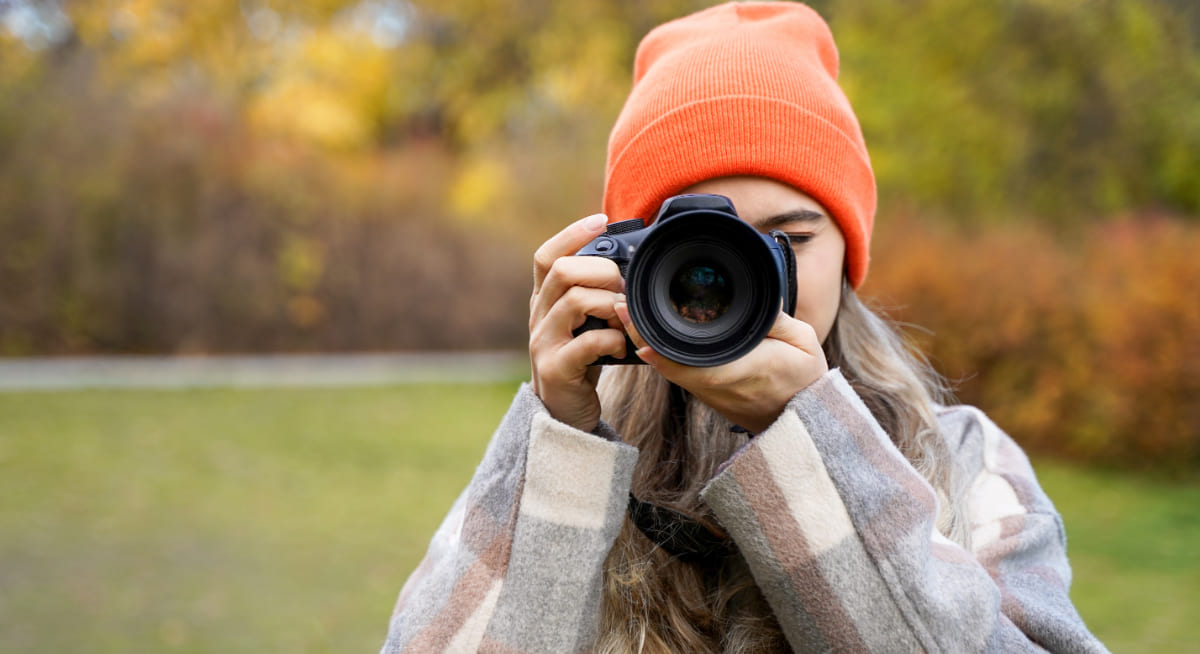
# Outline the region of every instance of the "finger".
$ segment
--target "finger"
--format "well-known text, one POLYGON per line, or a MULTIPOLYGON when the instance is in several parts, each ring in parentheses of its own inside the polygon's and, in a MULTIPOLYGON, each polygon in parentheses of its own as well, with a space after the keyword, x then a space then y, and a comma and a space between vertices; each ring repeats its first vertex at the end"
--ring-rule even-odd
POLYGON ((638 332, 632 320, 625 297, 620 295, 613 308, 625 331, 629 338, 637 348, 635 353, 644 362, 657 370, 669 379, 674 381, 674 377, 685 373, 687 367, 669 359, 653 350, 645 341, 638 332))
POLYGON ((572 339, 574 330, 583 325, 588 316, 594 316, 606 321, 615 321, 616 317, 613 308, 616 294, 606 290, 576 286, 570 288, 547 312, 544 318, 531 325, 531 338, 535 340, 547 340, 557 343, 572 339))
POLYGON ((623 331, 616 329, 599 329, 583 332, 562 349, 564 356, 569 356, 586 367, 590 365, 602 356, 611 356, 617 358, 623 358, 626 354, 626 342, 623 331))
POLYGON ((607 217, 603 214, 593 214, 571 224, 542 244, 534 254, 534 280, 533 291, 536 295, 540 290, 542 283, 555 261, 561 257, 573 254, 606 230, 607 217))
POLYGON ((626 333, 630 338, 630 340, 640 349, 648 346, 637 331, 636 327, 633 323, 629 310, 627 301, 624 295, 618 295, 612 309, 621 322, 626 333))
POLYGON ((603 356, 624 357, 626 352, 624 334, 618 329, 599 329, 585 332, 556 348, 550 357, 542 359, 545 363, 544 368, 540 364, 539 376, 543 382, 551 384, 569 383, 586 376, 592 363, 603 356))
POLYGON ((624 281, 615 262, 601 257, 584 256, 580 257, 564 256, 553 263, 548 274, 544 278, 540 291, 534 295, 531 304, 531 325, 541 320, 568 290, 577 287, 583 288, 604 289, 611 293, 618 293, 624 290, 624 281))
POLYGON ((792 317, 781 311, 776 321, 767 335, 768 338, 779 340, 799 349, 812 353, 821 349, 821 345, 814 329, 810 324, 792 317))

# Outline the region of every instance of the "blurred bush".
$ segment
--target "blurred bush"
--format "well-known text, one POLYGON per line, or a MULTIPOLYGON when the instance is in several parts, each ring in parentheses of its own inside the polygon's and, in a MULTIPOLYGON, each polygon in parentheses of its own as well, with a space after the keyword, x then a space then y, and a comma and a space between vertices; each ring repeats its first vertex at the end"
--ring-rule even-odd
POLYGON ((525 248, 498 222, 467 227, 456 222, 443 205, 453 166, 450 153, 438 141, 412 142, 406 148, 351 158, 270 140, 254 139, 227 109, 198 97, 178 97, 132 112, 112 98, 86 97, 87 79, 49 79, 59 87, 38 86, 19 135, 9 141, 0 176, 0 353, 14 355, 42 353, 263 351, 496 347, 524 341, 525 318, 511 309, 526 304, 529 266, 525 248))
POLYGON ((1179 472, 1200 470, 1200 303, 1195 295, 1200 283, 1200 225, 1145 214, 1083 227, 1068 238, 1036 223, 972 229, 953 228, 908 218, 883 220, 874 246, 875 256, 864 292, 896 319, 921 326, 909 333, 955 385, 960 400, 983 407, 1029 449, 1075 459, 1131 467, 1154 467, 1179 472))

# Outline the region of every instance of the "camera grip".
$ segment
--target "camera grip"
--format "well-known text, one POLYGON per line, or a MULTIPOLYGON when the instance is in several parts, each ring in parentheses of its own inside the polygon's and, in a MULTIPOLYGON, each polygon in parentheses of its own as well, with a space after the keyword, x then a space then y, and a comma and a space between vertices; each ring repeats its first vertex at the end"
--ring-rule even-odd
MULTIPOLYGON (((644 363, 634 353, 637 347, 626 333, 626 347, 627 357, 619 358, 605 355, 588 365, 594 366, 603 365, 628 365, 644 363)), ((608 321, 589 315, 581 326, 572 331, 573 336, 578 336, 586 331, 609 328, 608 321)))

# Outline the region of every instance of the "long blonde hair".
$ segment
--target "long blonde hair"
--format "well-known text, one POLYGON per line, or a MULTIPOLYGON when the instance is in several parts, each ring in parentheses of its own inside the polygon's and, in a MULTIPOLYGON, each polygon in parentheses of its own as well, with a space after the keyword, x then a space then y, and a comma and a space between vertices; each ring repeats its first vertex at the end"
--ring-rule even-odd
MULTIPOLYGON (((734 543, 720 560, 699 565, 678 561, 652 542, 627 518, 605 565, 605 580, 597 652, 774 652, 790 650, 775 618, 734 543)), ((830 367, 838 367, 911 464, 932 484, 940 499, 939 530, 951 540, 969 546, 961 489, 957 488, 949 448, 937 429, 935 410, 949 395, 944 382, 923 357, 907 346, 895 327, 864 305, 848 285, 844 285, 837 318, 824 347, 830 367)), ((698 494, 718 469, 748 438, 732 431, 730 422, 702 403, 689 398, 682 416, 671 414, 670 383, 645 366, 608 367, 599 384, 605 420, 641 452, 633 477, 632 493, 641 500, 674 509, 704 524, 717 524, 698 494)))

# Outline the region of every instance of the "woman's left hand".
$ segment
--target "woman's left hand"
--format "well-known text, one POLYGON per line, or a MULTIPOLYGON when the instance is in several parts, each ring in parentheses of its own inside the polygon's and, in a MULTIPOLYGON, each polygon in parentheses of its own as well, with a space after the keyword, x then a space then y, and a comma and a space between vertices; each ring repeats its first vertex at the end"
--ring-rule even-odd
POLYGON ((685 389, 732 422, 754 433, 762 432, 775 421, 795 394, 815 382, 829 370, 817 333, 810 325, 781 312, 766 338, 748 354, 732 362, 714 367, 691 367, 674 362, 652 350, 638 334, 630 318, 627 303, 617 303, 615 309, 633 343, 638 346, 637 355, 666 378, 685 389))

